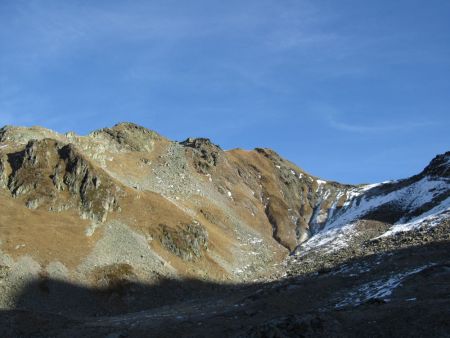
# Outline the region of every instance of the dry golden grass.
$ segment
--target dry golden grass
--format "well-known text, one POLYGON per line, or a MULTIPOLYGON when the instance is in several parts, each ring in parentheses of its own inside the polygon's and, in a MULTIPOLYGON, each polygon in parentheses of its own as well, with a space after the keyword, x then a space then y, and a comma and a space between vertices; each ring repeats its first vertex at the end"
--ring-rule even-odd
POLYGON ((30 256, 44 266, 53 261, 59 261, 69 268, 75 268, 89 254, 96 242, 101 236, 101 231, 97 232, 91 237, 85 236, 85 229, 90 225, 89 221, 80 219, 78 212, 70 211, 55 213, 42 210, 30 210, 24 206, 24 202, 18 199, 13 199, 1 191, 0 196, 1 211, 0 216, 0 234, 2 251, 14 258, 26 255, 30 256))

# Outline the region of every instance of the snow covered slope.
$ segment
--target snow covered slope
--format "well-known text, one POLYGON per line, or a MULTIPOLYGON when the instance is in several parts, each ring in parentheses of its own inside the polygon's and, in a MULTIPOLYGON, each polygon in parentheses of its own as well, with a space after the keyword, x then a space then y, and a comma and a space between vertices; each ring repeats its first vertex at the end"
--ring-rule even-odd
POLYGON ((386 182, 364 186, 350 191, 352 195, 340 209, 330 208, 328 212, 329 216, 322 229, 315 234, 307 241, 299 246, 295 252, 300 253, 305 253, 311 250, 319 248, 325 252, 331 252, 345 246, 357 231, 356 227, 358 220, 375 221, 381 222, 391 225, 388 231, 383 234, 384 237, 393 235, 397 233, 425 227, 431 227, 441 223, 442 221, 450 218, 450 152, 438 156, 419 174, 404 180, 386 182))

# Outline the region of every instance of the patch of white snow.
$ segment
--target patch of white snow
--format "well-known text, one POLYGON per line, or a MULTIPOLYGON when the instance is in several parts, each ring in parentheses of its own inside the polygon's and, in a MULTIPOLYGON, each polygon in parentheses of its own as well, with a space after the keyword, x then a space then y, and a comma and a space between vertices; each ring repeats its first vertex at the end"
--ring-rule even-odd
POLYGON ((343 211, 339 213, 334 221, 327 226, 331 227, 341 226, 351 222, 363 216, 375 208, 387 203, 395 202, 412 210, 430 201, 438 194, 450 189, 450 184, 449 180, 442 178, 437 178, 425 177, 418 181, 400 189, 388 193, 368 197, 363 195, 360 199, 358 197, 358 203, 354 203, 359 194, 356 190, 347 191, 347 201, 344 205, 343 211))
POLYGON ((399 232, 405 232, 420 228, 424 226, 431 228, 435 226, 440 224, 444 220, 450 218, 450 197, 449 197, 435 207, 421 215, 413 219, 406 223, 398 222, 393 226, 386 232, 376 238, 379 238, 391 236, 399 232))
POLYGON ((323 251, 326 253, 330 253, 345 247, 347 246, 349 241, 351 241, 352 235, 356 233, 356 222, 354 223, 349 223, 344 226, 331 229, 326 229, 319 232, 312 237, 306 242, 302 244, 297 248, 296 253, 297 255, 302 256, 308 253, 309 251, 318 249, 323 251))
POLYGON ((389 297, 396 288, 402 284, 400 283, 409 276, 420 272, 433 264, 430 264, 408 271, 391 276, 388 278, 369 282, 362 285, 354 291, 349 292, 348 296, 334 306, 337 308, 341 308, 350 305, 356 306, 365 302, 371 299, 382 299, 389 302, 389 297))

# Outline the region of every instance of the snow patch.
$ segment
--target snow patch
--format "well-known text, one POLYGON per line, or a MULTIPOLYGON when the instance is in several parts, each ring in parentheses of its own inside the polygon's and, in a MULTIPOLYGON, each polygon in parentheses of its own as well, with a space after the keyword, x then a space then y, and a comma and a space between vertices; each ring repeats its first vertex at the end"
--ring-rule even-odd
POLYGON ((353 222, 345 225, 345 226, 328 229, 323 230, 316 234, 312 237, 306 242, 300 245, 296 250, 296 255, 301 256, 305 255, 310 251, 319 249, 324 251, 324 253, 331 253, 338 250, 348 246, 348 242, 352 240, 352 235, 356 234, 356 228, 357 222, 353 222))
POLYGON ((327 183, 327 182, 323 180, 318 179, 317 181, 316 179, 317 184, 318 184, 316 189, 316 193, 317 192, 321 189, 323 188, 321 187, 327 183))
POLYGON ((408 209, 413 210, 430 201, 437 195, 450 189, 449 180, 444 178, 437 178, 425 177, 420 180, 412 184, 389 193, 372 196, 359 196, 362 190, 353 190, 347 191, 347 201, 344 205, 344 209, 338 214, 335 220, 328 225, 330 228, 347 224, 363 216, 375 208, 385 204, 395 202, 408 209))
POLYGON ((379 183, 369 184, 362 186, 360 189, 361 192, 364 192, 379 186, 383 184, 387 183, 389 182, 382 182, 384 183, 379 183))
POLYGON ((336 308, 340 308, 351 305, 356 306, 361 304, 371 299, 382 299, 385 301, 390 301, 389 297, 396 288, 401 285, 402 281, 406 279, 407 277, 420 272, 434 264, 430 264, 415 269, 394 275, 388 278, 369 282, 362 285, 354 291, 349 292, 349 295, 335 305, 336 308))
POLYGON ((442 203, 421 215, 417 217, 406 223, 398 222, 393 226, 386 232, 376 238, 388 237, 400 232, 405 232, 414 230, 425 226, 431 228, 440 224, 446 219, 450 218, 450 196, 442 202, 442 203))

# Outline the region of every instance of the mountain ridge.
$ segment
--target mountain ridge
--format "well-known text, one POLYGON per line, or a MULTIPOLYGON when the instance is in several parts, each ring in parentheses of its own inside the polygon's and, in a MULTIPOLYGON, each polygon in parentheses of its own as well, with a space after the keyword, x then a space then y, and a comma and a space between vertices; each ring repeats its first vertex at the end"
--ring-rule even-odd
MULTIPOLYGON (((419 173, 408 178, 374 184, 343 184, 313 176, 268 148, 224 150, 207 138, 189 138, 179 142, 170 140, 153 131, 132 123, 121 123, 109 128, 99 129, 83 137, 71 132, 62 134, 40 127, 4 127, 0 129, 0 254, 1 308, 17 308, 17 295, 34 280, 38 289, 49 280, 94 290, 105 290, 127 307, 136 310, 135 299, 144 285, 157 285, 168 281, 199 280, 212 285, 264 285, 270 281, 275 289, 288 287, 284 278, 300 279, 323 275, 331 280, 345 271, 349 278, 357 272, 372 287, 363 272, 375 269, 381 282, 386 279, 385 270, 376 270, 379 259, 398 249, 409 251, 431 242, 439 254, 449 240, 450 198, 450 152, 438 155, 419 173)), ((336 308, 356 306, 379 297, 358 289, 346 297, 336 296, 336 308)), ((421 271, 424 261, 419 261, 394 269, 399 281, 421 271)), ((52 304, 62 304, 52 287, 45 286, 44 292, 52 304)), ((435 254, 433 264, 445 264, 445 257, 435 254)), ((32 304, 25 298, 26 309, 35 309, 41 301, 32 304)), ((49 311, 58 312, 59 305, 50 305, 49 311)))
MULTIPOLYGON (((235 149, 225 152, 209 140, 202 138, 190 138, 180 142, 172 142, 152 131, 132 123, 124 122, 109 128, 99 129, 85 136, 78 136, 71 132, 63 135, 41 127, 18 127, 6 126, 0 129, 0 141, 4 147, 13 144, 17 145, 27 143, 24 154, 39 146, 43 142, 43 147, 49 147, 48 143, 52 139, 58 142, 54 146, 60 151, 65 146, 72 153, 72 161, 87 162, 82 158, 90 158, 110 176, 126 186, 141 189, 138 184, 132 184, 106 165, 106 161, 113 161, 105 154, 136 153, 143 154, 152 152, 156 141, 168 145, 183 146, 192 158, 194 167, 197 173, 207 176, 211 180, 210 171, 227 164, 228 159, 222 154, 229 153, 234 161, 238 157, 242 162, 243 154, 254 152, 268 160, 279 172, 280 196, 272 186, 273 182, 267 180, 266 184, 261 184, 260 201, 264 203, 265 213, 272 226, 274 238, 291 251, 309 236, 329 223, 337 208, 341 210, 350 199, 362 194, 374 194, 381 189, 385 191, 396 190, 400 186, 427 176, 449 177, 448 153, 436 156, 422 172, 408 179, 374 185, 352 185, 322 180, 305 172, 270 149, 256 148, 252 151, 246 151, 235 149), (286 235, 287 230, 283 223, 288 223, 287 217, 296 224, 296 241, 288 240, 293 234, 286 235), (299 191, 302 196, 306 195, 307 201, 300 205, 286 201, 299 201, 299 191), (303 186, 299 186, 295 179, 301 180, 304 175, 309 182, 302 182, 303 186), (280 214, 280 208, 289 211, 292 215, 280 214), (317 197, 310 196, 315 192, 317 197), (80 153, 74 155, 75 150, 80 153)), ((20 153, 10 155, 8 160, 3 159, 0 163, 2 180, 0 184, 8 187, 13 195, 29 189, 23 185, 13 186, 18 183, 15 178, 16 172, 8 174, 13 168, 20 153), (7 168, 9 162, 11 168, 7 168)), ((107 213, 115 201, 113 196, 111 202, 101 201, 97 209, 103 209, 103 215, 96 215, 90 210, 85 210, 92 215, 83 215, 87 217, 105 219, 107 213)), ((52 176, 53 184, 61 191, 63 179, 58 177, 59 166, 52 176)), ((247 181, 251 179, 248 168, 254 171, 252 176, 260 170, 248 163, 244 163, 247 167, 247 181)), ((151 183, 149 189, 164 196, 163 188, 151 183)), ((84 201, 84 209, 92 209, 92 203, 99 198, 84 201)), ((86 181, 93 180, 94 192, 97 187, 95 181, 101 179, 94 177, 82 177, 86 181)), ((237 172, 240 178, 243 174, 242 163, 239 162, 237 172)), ((33 207, 37 207, 38 201, 30 199, 27 203, 33 207)), ((217 187, 222 194, 231 195, 230 190, 225 191, 223 187, 217 187)), ((82 189, 78 186, 68 190, 83 192, 89 184, 82 189)), ((150 160, 140 157, 141 165, 149 164, 150 160)), ((258 178, 265 180, 259 173, 255 174, 258 178)), ((28 158, 35 155, 34 162, 37 154, 28 154, 28 158)), ((171 166, 166 161, 165 166, 171 166)))

